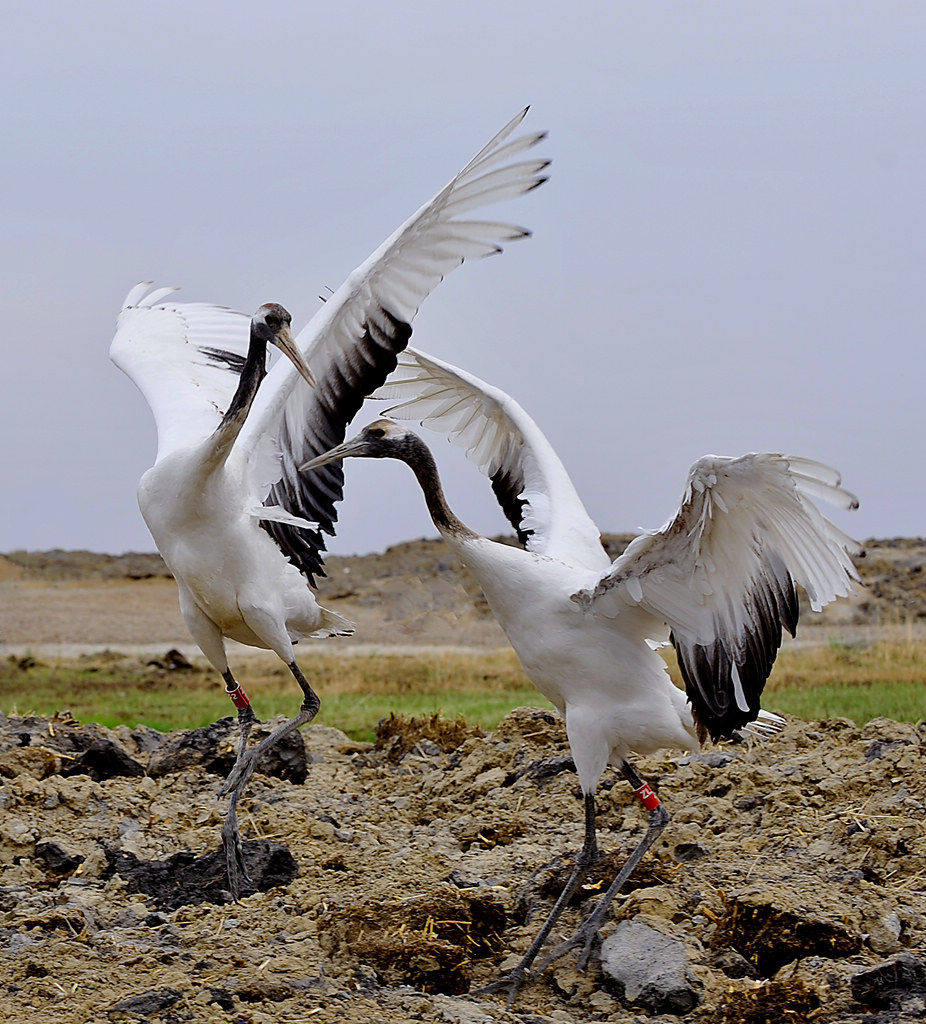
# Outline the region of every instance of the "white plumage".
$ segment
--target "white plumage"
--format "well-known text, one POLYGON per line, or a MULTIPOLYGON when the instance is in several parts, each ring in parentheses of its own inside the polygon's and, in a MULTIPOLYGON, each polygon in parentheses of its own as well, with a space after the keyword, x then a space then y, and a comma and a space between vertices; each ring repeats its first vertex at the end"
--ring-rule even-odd
POLYGON ((463 525, 446 505, 432 456, 417 434, 387 418, 373 423, 357 436, 302 467, 307 470, 353 455, 401 458, 416 472, 436 526, 476 578, 532 682, 562 713, 586 805, 586 837, 573 876, 522 962, 504 982, 514 993, 596 852, 593 793, 608 762, 620 768, 651 812, 648 833, 576 936, 553 953, 584 944, 586 959, 612 898, 669 819, 663 807, 626 760, 632 751, 647 755, 661 748, 698 749, 708 733, 715 738, 757 721, 760 730, 776 720, 759 708, 759 698, 786 629, 794 633, 798 616, 796 583, 805 588, 815 609, 852 591, 856 573, 850 556, 861 548, 820 513, 813 500, 822 498, 846 510, 858 506, 833 469, 807 459, 754 453, 737 458, 703 457, 692 467, 680 507, 661 529, 640 535, 612 563, 560 460, 533 420, 510 396, 446 362, 408 348, 395 373, 375 397, 395 401, 385 415, 417 421, 450 437, 484 471, 523 548, 484 539, 463 525), (687 694, 673 685, 656 648, 672 639, 686 683, 687 694))
POLYGON ((527 231, 511 224, 467 218, 467 212, 496 200, 522 194, 542 184, 547 160, 524 154, 544 137, 543 132, 510 137, 528 111, 522 111, 448 184, 393 233, 344 283, 293 341, 287 311, 270 303, 252 318, 221 306, 173 302, 169 288, 151 291, 148 283, 132 288, 121 310, 110 355, 141 389, 156 419, 158 456, 139 484, 139 504, 149 529, 178 584, 183 617, 193 637, 223 678, 239 710, 243 736, 238 762, 223 791, 233 794, 224 836, 233 893, 240 861, 234 805, 260 754, 280 736, 315 716, 319 701, 295 663, 292 644, 300 638, 348 632, 352 624, 318 605, 308 583, 323 572, 324 533, 333 533, 344 480, 339 466, 303 479, 297 465, 343 439, 345 427, 370 392, 383 382, 408 340, 417 307, 444 276, 465 260, 500 252, 502 243, 526 236, 527 231), (248 753, 244 751, 253 714, 227 663, 224 637, 275 651, 292 671, 307 698, 299 716, 248 753), (266 372, 266 343, 281 346, 288 356, 266 372), (314 389, 299 379, 314 374, 314 389))

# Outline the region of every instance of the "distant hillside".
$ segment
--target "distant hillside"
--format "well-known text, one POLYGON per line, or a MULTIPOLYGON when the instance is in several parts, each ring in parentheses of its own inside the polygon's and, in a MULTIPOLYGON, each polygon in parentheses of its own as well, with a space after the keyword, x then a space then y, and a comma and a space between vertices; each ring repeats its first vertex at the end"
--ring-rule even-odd
MULTIPOLYGON (((840 602, 827 612, 855 622, 926 622, 926 538, 894 538, 866 540, 866 557, 858 560, 858 568, 866 590, 851 602, 840 602)), ((438 580, 458 582, 477 603, 481 595, 476 586, 443 540, 413 540, 390 547, 384 553, 353 556, 330 556, 326 561, 327 579, 320 581, 319 591, 322 599, 375 599, 382 593, 382 580, 414 577, 419 581, 438 580)), ((170 576, 159 554, 134 552, 118 555, 56 549, 42 552, 13 551, 0 556, 0 581, 12 579, 33 579, 41 581, 139 579, 170 576)), ((609 534, 602 539, 612 558, 623 550, 633 534, 609 534)), ((512 544, 514 538, 496 538, 512 544)))

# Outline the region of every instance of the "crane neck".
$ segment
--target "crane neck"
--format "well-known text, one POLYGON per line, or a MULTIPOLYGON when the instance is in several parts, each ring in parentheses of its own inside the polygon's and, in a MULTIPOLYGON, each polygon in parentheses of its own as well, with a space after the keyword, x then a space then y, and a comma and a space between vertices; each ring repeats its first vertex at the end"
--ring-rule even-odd
POLYGON ((238 386, 222 419, 213 435, 213 440, 215 455, 218 459, 224 461, 235 442, 245 422, 262 381, 266 374, 266 340, 255 331, 252 322, 248 352, 240 374, 238 386))
POLYGON ((409 434, 406 443, 407 447, 402 454, 402 460, 406 462, 415 474, 423 493, 432 522, 442 535, 461 540, 477 538, 477 534, 464 524, 450 508, 444 495, 436 463, 428 447, 417 435, 409 434))

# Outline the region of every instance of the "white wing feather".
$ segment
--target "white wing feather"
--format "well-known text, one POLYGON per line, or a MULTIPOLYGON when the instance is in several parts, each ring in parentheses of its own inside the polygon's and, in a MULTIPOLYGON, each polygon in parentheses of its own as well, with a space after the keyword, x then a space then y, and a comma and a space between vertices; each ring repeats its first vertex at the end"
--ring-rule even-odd
POLYGON ((516 401, 499 389, 450 364, 410 348, 401 355, 396 373, 374 395, 375 399, 401 400, 387 409, 384 415, 413 420, 447 435, 492 480, 497 498, 528 549, 585 568, 599 571, 610 565, 598 531, 585 509, 561 461, 537 425, 516 401))
MULTIPOLYGON (((407 344, 411 322, 421 302, 446 274, 466 260, 500 252, 502 243, 528 236, 527 230, 511 224, 463 217, 467 210, 530 191, 543 182, 548 159, 515 159, 544 139, 545 132, 510 138, 527 113, 526 108, 499 132, 455 178, 401 226, 348 278, 296 338, 319 383, 314 390, 307 387, 288 359, 278 359, 263 381, 227 462, 247 489, 246 507, 253 510, 264 504, 273 510, 260 516, 283 550, 309 577, 321 571, 322 535, 306 535, 304 523, 317 521, 320 530, 333 534, 335 505, 342 495, 342 468, 327 466, 312 474, 299 474, 298 466, 343 440, 346 428, 367 394, 379 386, 394 367, 397 353, 407 344)), ((234 393, 249 342, 249 317, 227 309, 201 304, 159 304, 173 289, 161 289, 149 294, 147 283, 131 291, 120 316, 110 356, 140 387, 154 412, 158 431, 158 459, 177 448, 202 441, 216 428, 234 393)))
POLYGON ((837 472, 811 460, 771 454, 751 454, 736 458, 705 456, 693 465, 679 511, 659 530, 641 535, 630 544, 593 591, 582 591, 578 596, 602 611, 620 612, 619 602, 643 605, 679 633, 698 643, 709 642, 721 633, 735 639, 748 627, 749 594, 769 578, 769 563, 779 564, 806 590, 814 611, 854 590, 852 581, 859 579, 850 555, 860 553, 860 546, 820 513, 810 497, 823 497, 843 509, 857 508, 857 500, 841 487, 837 472))
POLYGON ((179 303, 161 302, 176 289, 163 287, 150 292, 150 281, 135 286, 129 293, 118 316, 116 333, 110 347, 110 356, 142 392, 154 415, 158 437, 158 461, 173 450, 201 441, 215 430, 235 391, 249 343, 250 317, 226 308, 203 303, 179 303))
MULTIPOLYGON (((502 251, 502 243, 527 237, 530 232, 513 224, 458 218, 468 210, 533 190, 547 179, 542 174, 550 160, 540 158, 498 166, 539 143, 546 133, 533 133, 505 142, 527 114, 527 107, 501 130, 453 179, 394 232, 364 263, 354 270, 296 338, 299 346, 319 379, 332 364, 342 364, 347 353, 362 365, 363 356, 358 347, 370 319, 384 310, 396 320, 411 323, 421 303, 444 276, 470 258, 482 258, 502 251)), ((289 436, 305 438, 296 465, 326 450, 324 439, 307 423, 313 395, 299 385, 300 378, 291 363, 281 360, 269 371, 238 441, 242 457, 248 457, 284 415, 289 436)))
POLYGON ((843 509, 857 508, 857 500, 840 486, 840 476, 830 468, 810 460, 771 454, 750 454, 738 458, 704 457, 693 465, 679 511, 661 529, 636 538, 592 590, 579 591, 573 598, 595 613, 613 617, 632 605, 641 607, 670 627, 696 717, 718 735, 758 714, 758 699, 781 642, 782 627, 794 633, 798 614, 795 582, 805 589, 814 610, 853 591, 858 576, 850 556, 861 551, 860 546, 821 514, 811 498, 823 498, 843 509))

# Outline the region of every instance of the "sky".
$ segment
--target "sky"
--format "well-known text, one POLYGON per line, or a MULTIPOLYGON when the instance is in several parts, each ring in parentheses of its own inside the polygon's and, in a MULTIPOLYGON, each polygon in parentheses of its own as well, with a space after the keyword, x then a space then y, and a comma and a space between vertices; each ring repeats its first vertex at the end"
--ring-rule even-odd
MULTIPOLYGON (((599 529, 612 533, 660 526, 677 506, 690 465, 701 455, 773 451, 811 456, 838 468, 861 509, 832 517, 857 538, 924 535, 924 378, 926 329, 926 5, 918 2, 792 0, 538 3, 471 0, 465 5, 341 1, 337 4, 164 0, 155 5, 87 0, 78 5, 39 0, 6 8, 0 46, 0 285, 5 335, 0 383, 0 550, 63 548, 115 553, 155 549, 134 500, 138 478, 155 458, 154 422, 138 390, 107 358, 117 313, 128 290, 141 279, 183 288, 178 298, 219 303, 250 312, 266 300, 285 304, 298 328, 320 307, 318 296, 336 286, 524 105, 532 106, 523 128, 550 132, 540 150, 552 160, 549 182, 527 196, 490 210, 533 231, 499 256, 464 264, 433 291, 415 321, 413 343, 512 393, 548 434, 599 529)), ((411 473, 397 462, 351 461, 334 553, 364 553, 435 533, 411 473)), ((487 484, 458 449, 431 435, 450 503, 468 526, 491 535, 509 531, 487 484)), ((355 421, 356 430, 378 414, 369 407, 355 421)))

